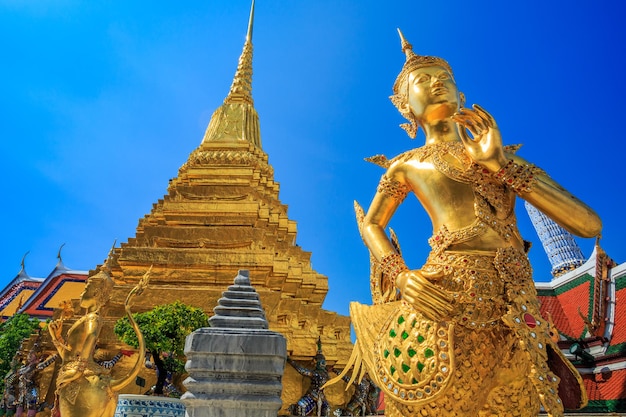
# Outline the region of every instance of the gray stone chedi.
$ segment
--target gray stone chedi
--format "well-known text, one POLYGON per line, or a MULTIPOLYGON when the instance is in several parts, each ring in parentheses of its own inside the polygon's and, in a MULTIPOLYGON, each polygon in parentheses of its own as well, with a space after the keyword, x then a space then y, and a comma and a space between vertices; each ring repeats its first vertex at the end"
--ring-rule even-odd
POLYGON ((189 375, 184 384, 188 391, 181 397, 186 407, 186 417, 276 417, 281 406, 282 377, 286 359, 286 339, 281 334, 268 330, 268 323, 257 292, 250 284, 249 271, 240 270, 232 285, 223 294, 214 310, 214 316, 209 319, 210 327, 198 329, 186 338, 185 353, 187 358, 186 369, 189 375))

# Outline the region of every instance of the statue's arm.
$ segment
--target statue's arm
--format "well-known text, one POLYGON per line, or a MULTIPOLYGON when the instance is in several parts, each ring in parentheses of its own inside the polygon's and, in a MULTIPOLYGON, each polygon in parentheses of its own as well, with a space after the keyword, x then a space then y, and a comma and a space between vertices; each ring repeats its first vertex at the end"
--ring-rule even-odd
POLYGON ((591 237, 598 236, 602 229, 602 222, 596 213, 584 203, 575 197, 549 177, 546 173, 519 157, 506 153, 502 144, 502 137, 495 120, 487 111, 475 104, 472 109, 460 109, 454 117, 459 127, 459 133, 467 152, 474 161, 486 168, 502 182, 513 189, 516 194, 537 208, 568 231, 578 236, 585 237, 591 237))
POLYGON ((48 325, 48 330, 50 334, 53 343, 57 349, 58 351, 60 343, 63 343, 61 334, 62 328, 62 324, 61 320, 52 320, 48 325))
POLYGON ((312 377, 314 373, 310 370, 302 366, 288 357, 287 360, 290 365, 299 373, 304 376, 308 377, 312 377))
MULTIPOLYGON (((384 229, 388 224, 400 203, 405 197, 401 195, 392 195, 379 186, 363 221, 361 231, 364 242, 372 254, 379 262, 386 256, 397 253, 384 229)), ((381 180, 381 184, 384 183, 394 182, 400 184, 397 180, 388 178, 388 174, 385 174, 381 180)))
POLYGON ((113 391, 119 391, 134 380, 144 366, 146 345, 145 340, 137 323, 132 315, 131 308, 131 302, 134 297, 142 294, 149 284, 150 275, 152 270, 152 265, 133 289, 128 294, 124 304, 126 315, 138 339, 138 357, 134 365, 126 376, 118 379, 112 380, 110 386, 113 391))
POLYGON ((412 189, 404 174, 405 166, 400 162, 391 165, 380 181, 375 195, 361 226, 361 234, 366 245, 374 257, 380 264, 381 270, 394 281, 404 300, 412 304, 427 317, 437 320, 451 312, 452 308, 450 295, 428 281, 420 270, 410 270, 406 265, 402 257, 397 251, 384 230, 393 216, 395 212, 406 196, 412 189))
POLYGON ((52 320, 48 325, 48 328, 53 344, 63 359, 65 356, 66 352, 69 352, 73 349, 69 346, 68 346, 62 336, 63 323, 63 319, 52 320))
POLYGON ((98 364, 106 369, 110 369, 113 368, 122 357, 123 354, 121 352, 117 354, 110 360, 97 361, 98 364))
POLYGON ((59 356, 59 354, 57 353, 52 355, 51 355, 45 360, 37 364, 36 368, 39 370, 40 370, 44 369, 50 365, 55 362, 55 361, 59 356))
POLYGON ((508 166, 516 166, 521 175, 525 175, 523 171, 531 171, 533 178, 529 178, 529 186, 515 190, 519 196, 530 203, 561 226, 575 235, 588 238, 598 236, 602 228, 602 223, 600 218, 590 207, 573 195, 542 171, 533 168, 532 164, 517 156, 508 155, 507 165, 503 166, 495 175, 506 170, 508 166))
POLYGON ((505 152, 502 143, 501 135, 494 118, 477 104, 471 109, 462 108, 454 117, 459 127, 459 133, 464 144, 467 152, 474 161, 484 167, 505 184, 514 190, 516 194, 533 205, 571 233, 583 237, 595 237, 601 232, 602 224, 598 215, 590 208, 554 181, 546 174, 523 159, 505 152))

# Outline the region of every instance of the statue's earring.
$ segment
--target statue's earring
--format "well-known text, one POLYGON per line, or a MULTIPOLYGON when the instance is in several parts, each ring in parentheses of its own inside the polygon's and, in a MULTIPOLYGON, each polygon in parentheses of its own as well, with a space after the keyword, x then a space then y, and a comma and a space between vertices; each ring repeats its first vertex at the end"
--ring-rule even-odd
POLYGON ((459 101, 460 108, 463 108, 466 102, 466 98, 463 92, 459 92, 459 101))

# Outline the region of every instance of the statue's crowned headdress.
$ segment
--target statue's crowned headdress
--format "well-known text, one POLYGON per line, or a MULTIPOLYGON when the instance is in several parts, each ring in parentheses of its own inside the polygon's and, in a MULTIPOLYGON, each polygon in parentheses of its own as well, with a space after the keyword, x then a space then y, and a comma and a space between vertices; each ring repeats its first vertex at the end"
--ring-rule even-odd
POLYGON ((114 241, 107 258, 103 265, 100 266, 96 274, 89 276, 88 280, 87 282, 99 288, 96 296, 99 305, 105 305, 110 299, 112 290, 115 284, 111 276, 111 267, 116 241, 114 241))
POLYGON ((413 52, 412 46, 405 38, 402 32, 398 29, 401 42, 402 51, 405 53, 406 59, 402 69, 397 77, 393 86, 393 94, 390 98, 392 102, 400 112, 410 123, 399 125, 405 129, 411 138, 415 138, 418 125, 417 121, 415 117, 406 106, 408 99, 407 95, 408 91, 408 78, 410 73, 416 69, 431 66, 440 66, 444 68, 453 76, 453 72, 448 62, 443 59, 438 57, 418 55, 413 52))

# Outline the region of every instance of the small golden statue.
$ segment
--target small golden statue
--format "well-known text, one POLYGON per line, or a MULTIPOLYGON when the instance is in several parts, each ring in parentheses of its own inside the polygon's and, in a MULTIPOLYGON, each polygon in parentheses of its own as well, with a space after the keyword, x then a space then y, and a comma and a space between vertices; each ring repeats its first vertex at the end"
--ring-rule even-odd
POLYGON ((394 84, 392 101, 409 123, 403 126, 413 138, 419 125, 425 131, 426 144, 389 160, 380 154, 370 160, 386 168, 367 214, 357 206, 357 216, 362 237, 371 254, 373 307, 351 303, 351 316, 358 339, 350 362, 356 366, 353 375, 368 373, 385 394, 387 416, 536 416, 542 405, 550 416, 562 416, 564 408, 581 408, 587 401, 581 378, 550 337, 550 324, 541 315, 524 242, 518 232, 514 210, 516 195, 528 201, 569 231, 579 236, 594 237, 600 233, 601 221, 592 210, 565 190, 542 171, 514 154, 518 147, 504 147, 495 119, 478 105, 465 109, 448 63, 441 58, 416 55, 400 32, 406 62, 394 84), (384 231, 395 211, 409 192, 413 192, 428 213, 433 224, 434 234, 429 240, 432 250, 421 269, 409 269, 405 264, 394 234, 390 239, 384 231))
POLYGON ((54 344, 62 360, 62 364, 56 382, 56 396, 55 407, 62 417, 112 417, 115 412, 119 390, 134 380, 144 364, 145 352, 145 343, 142 335, 131 314, 130 303, 133 297, 140 294, 147 286, 151 268, 128 294, 125 303, 126 312, 139 340, 138 360, 128 375, 120 379, 112 379, 109 370, 95 361, 93 356, 102 326, 101 309, 110 299, 114 283, 111 277, 109 264, 111 255, 97 273, 89 278, 80 299, 80 304, 86 312, 68 329, 65 340, 61 337, 64 320, 72 316, 69 308, 64 308, 60 318, 49 323, 49 330, 54 344))

